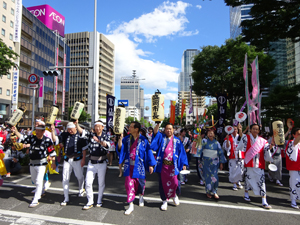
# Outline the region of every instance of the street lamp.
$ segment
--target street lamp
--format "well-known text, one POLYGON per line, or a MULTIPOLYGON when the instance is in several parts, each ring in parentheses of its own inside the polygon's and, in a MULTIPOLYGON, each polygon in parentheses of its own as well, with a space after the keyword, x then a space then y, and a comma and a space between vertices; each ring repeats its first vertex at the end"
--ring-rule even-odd
MULTIPOLYGON (((133 70, 133 75, 132 75, 134 83, 134 111, 136 106, 135 103, 135 80, 146 80, 143 78, 139 79, 141 78, 137 78, 136 74, 136 70, 133 70)), ((139 100, 139 90, 138 92, 138 102, 139 100)), ((134 115, 134 122, 135 120, 135 113, 134 115)))

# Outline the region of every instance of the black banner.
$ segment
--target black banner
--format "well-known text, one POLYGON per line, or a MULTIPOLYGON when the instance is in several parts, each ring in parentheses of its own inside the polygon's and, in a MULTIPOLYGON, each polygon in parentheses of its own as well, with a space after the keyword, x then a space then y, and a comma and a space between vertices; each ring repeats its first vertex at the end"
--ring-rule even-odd
POLYGON ((106 116, 106 131, 108 132, 109 128, 108 130, 109 127, 113 127, 114 108, 115 102, 115 97, 108 94, 106 95, 107 99, 106 116))
POLYGON ((224 124, 226 117, 227 102, 227 98, 226 94, 219 94, 217 95, 218 113, 218 122, 216 127, 217 131, 217 135, 220 136, 223 132, 224 128, 224 124))

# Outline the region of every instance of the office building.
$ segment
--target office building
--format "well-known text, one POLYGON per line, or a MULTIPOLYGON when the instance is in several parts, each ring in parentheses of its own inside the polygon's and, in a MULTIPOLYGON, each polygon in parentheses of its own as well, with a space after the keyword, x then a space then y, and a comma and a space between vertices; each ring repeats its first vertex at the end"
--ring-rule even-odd
MULTIPOLYGON (((15 20, 15 16, 16 6, 15 1, 7 0, 9 1, 1 1, 0 9, 1 22, 0 20, 1 27, 0 25, 1 32, 0 37, 5 44, 12 50, 16 52, 15 45, 13 39, 15 20)), ((1 78, 0 87, 0 121, 2 122, 6 119, 11 116, 12 100, 12 85, 13 73, 13 69, 11 69, 8 74, 0 74, 1 78)))
POLYGON ((106 94, 114 95, 115 78, 114 71, 114 44, 102 34, 97 32, 97 36, 96 47, 94 41, 94 32, 80 32, 76 33, 72 33, 66 34, 67 43, 70 47, 71 56, 70 57, 70 66, 88 66, 94 64, 94 48, 97 48, 97 60, 99 63, 92 69, 83 68, 79 69, 70 69, 70 93, 69 102, 70 106, 74 106, 75 102, 78 101, 85 100, 85 111, 91 115, 93 110, 96 114, 96 118, 106 117, 106 94), (98 71, 98 77, 96 77, 95 91, 93 91, 94 77, 94 70, 98 71), (92 108, 93 96, 96 98, 95 109, 92 108))
POLYGON ((136 107, 138 111, 138 114, 142 117, 144 117, 144 89, 140 87, 139 78, 136 77, 134 72, 134 76, 130 77, 122 77, 121 79, 120 92, 121 100, 128 100, 130 108, 131 107, 136 107))
POLYGON ((70 52, 69 48, 66 44, 64 38, 57 34, 57 32, 50 29, 27 9, 23 6, 22 13, 21 42, 20 51, 19 76, 18 97, 18 107, 25 105, 27 109, 24 116, 23 121, 19 126, 26 127, 30 127, 32 123, 32 111, 35 110, 35 117, 41 117, 39 116, 47 117, 53 103, 53 91, 56 85, 57 87, 56 104, 59 108, 57 119, 67 119, 68 108, 67 99, 69 88, 69 71, 65 70, 63 75, 57 77, 57 83, 55 83, 52 76, 44 76, 42 71, 49 70, 49 66, 54 66, 57 58, 57 62, 58 66, 69 65, 69 58, 70 52), (38 109, 38 101, 39 103, 37 92, 35 98, 35 105, 33 108, 33 89, 28 88, 28 76, 33 73, 44 79, 44 92, 43 107, 38 109))

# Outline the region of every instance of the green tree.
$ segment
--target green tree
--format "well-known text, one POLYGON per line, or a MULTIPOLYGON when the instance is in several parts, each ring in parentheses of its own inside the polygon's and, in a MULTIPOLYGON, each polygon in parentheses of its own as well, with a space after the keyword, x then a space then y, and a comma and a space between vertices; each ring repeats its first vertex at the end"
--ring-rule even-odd
MULTIPOLYGON (((87 122, 91 120, 91 115, 87 113, 84 111, 83 110, 78 120, 78 122, 87 122)), ((73 109, 73 107, 69 107, 68 110, 68 114, 70 119, 70 117, 71 113, 73 109)))
POLYGON ((299 102, 300 86, 299 84, 292 87, 282 86, 279 85, 274 87, 270 92, 268 97, 262 99, 262 108, 264 112, 265 116, 263 121, 265 125, 269 125, 269 121, 280 119, 287 120, 285 119, 292 118, 295 122, 295 123, 299 125, 299 113, 300 107, 299 102))
POLYGON ((275 61, 271 56, 267 55, 262 51, 257 51, 254 46, 250 46, 243 42, 240 35, 236 40, 230 39, 226 40, 225 44, 220 47, 216 46, 205 46, 201 48, 202 50, 195 58, 192 66, 194 71, 192 74, 194 81, 193 89, 198 96, 210 96, 214 97, 219 93, 227 93, 228 102, 230 107, 230 116, 233 121, 236 106, 240 105, 245 99, 245 82, 243 76, 243 67, 246 52, 248 56, 248 81, 250 94, 252 90, 250 63, 258 56, 259 63, 260 83, 261 87, 269 87, 271 81, 277 76, 271 73, 275 67, 275 61))
POLYGON ((6 44, 4 43, 2 39, 0 39, 0 77, 2 78, 3 75, 5 75, 9 74, 9 70, 14 66, 18 66, 12 61, 15 60, 16 60, 19 55, 12 50, 8 48, 6 44))
POLYGON ((294 42, 300 41, 300 32, 299 34, 300 26, 300 1, 298 0, 230 0, 224 0, 227 5, 235 7, 244 4, 254 4, 249 14, 251 15, 252 19, 242 21, 241 25, 243 29, 244 42, 249 42, 253 45, 257 46, 261 49, 268 47, 270 42, 276 41, 280 39, 290 38, 294 42))
POLYGON ((134 121, 134 117, 128 116, 130 117, 125 118, 125 123, 129 125, 134 121))

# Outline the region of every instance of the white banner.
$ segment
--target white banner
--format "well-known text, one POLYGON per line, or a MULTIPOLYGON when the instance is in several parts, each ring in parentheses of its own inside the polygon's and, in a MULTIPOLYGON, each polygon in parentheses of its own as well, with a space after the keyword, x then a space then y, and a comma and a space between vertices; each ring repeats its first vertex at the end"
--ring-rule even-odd
POLYGON ((22 0, 15 0, 15 13, 14 30, 13 41, 16 42, 20 42, 21 38, 21 33, 22 17, 22 0))
POLYGON ((19 69, 16 67, 14 67, 13 71, 13 75, 12 90, 12 104, 15 105, 13 104, 17 105, 18 103, 18 85, 19 69))
MULTIPOLYGON (((66 113, 65 112, 65 94, 66 78, 66 68, 64 68, 63 71, 63 85, 62 100, 62 114, 66 113)), ((64 66, 66 66, 66 54, 64 54, 64 66)))

